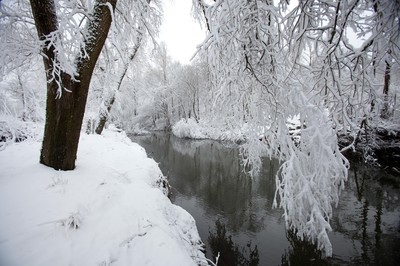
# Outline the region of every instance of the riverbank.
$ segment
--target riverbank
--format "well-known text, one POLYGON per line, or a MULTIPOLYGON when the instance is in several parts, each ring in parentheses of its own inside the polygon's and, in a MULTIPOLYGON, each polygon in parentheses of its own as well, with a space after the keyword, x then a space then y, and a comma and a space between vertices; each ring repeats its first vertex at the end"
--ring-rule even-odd
POLYGON ((354 145, 354 149, 349 149, 343 154, 347 157, 355 158, 369 164, 386 169, 394 173, 400 174, 400 128, 381 127, 370 128, 368 132, 364 132, 358 135, 355 140, 348 135, 339 135, 338 138, 340 147, 342 148, 354 145))
MULTIPOLYGON (((353 143, 353 139, 346 135, 338 135, 339 146, 343 148, 348 146, 354 143, 354 149, 349 149, 344 153, 345 157, 361 160, 369 164, 387 169, 396 173, 400 173, 400 129, 392 125, 381 125, 381 126, 371 130, 365 134, 359 134, 358 139, 353 143)), ((179 138, 198 139, 208 139, 225 142, 242 143, 247 140, 246 134, 247 126, 245 123, 241 128, 230 128, 222 126, 215 127, 209 123, 198 123, 191 119, 178 121, 172 128, 172 133, 179 138)), ((290 132, 294 138, 300 137, 300 122, 295 117, 287 122, 290 132)))
POLYGON ((169 193, 164 186, 164 178, 156 162, 148 158, 144 149, 130 141, 125 134, 106 130, 102 136, 82 134, 78 153, 77 166, 74 171, 56 171, 38 163, 41 141, 32 139, 10 144, 0 152, 0 218, 0 265, 168 265, 208 265, 202 251, 202 243, 198 234, 194 219, 182 208, 172 204, 165 194, 169 193))

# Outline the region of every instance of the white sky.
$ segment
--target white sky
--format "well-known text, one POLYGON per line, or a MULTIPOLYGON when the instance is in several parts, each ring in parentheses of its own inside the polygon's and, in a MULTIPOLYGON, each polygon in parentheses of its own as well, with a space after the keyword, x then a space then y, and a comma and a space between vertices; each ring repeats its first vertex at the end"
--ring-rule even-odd
POLYGON ((205 28, 202 29, 200 25, 191 15, 192 1, 190 0, 163 0, 164 10, 164 21, 160 29, 160 39, 165 42, 168 48, 169 56, 183 64, 188 64, 190 61, 196 50, 196 46, 202 42, 205 37, 205 28))
MULTIPOLYGON (((183 64, 189 64, 192 57, 196 53, 196 48, 204 39, 206 35, 206 31, 205 27, 201 28, 200 24, 196 21, 194 19, 191 14, 192 2, 191 0, 163 0, 164 14, 164 20, 160 29, 160 39, 166 43, 169 52, 169 56, 183 64)), ((361 46, 364 40, 365 39, 358 39, 355 34, 351 30, 347 30, 346 33, 351 42, 356 48, 361 46)), ((290 3, 293 5, 297 3, 295 0, 290 3)))

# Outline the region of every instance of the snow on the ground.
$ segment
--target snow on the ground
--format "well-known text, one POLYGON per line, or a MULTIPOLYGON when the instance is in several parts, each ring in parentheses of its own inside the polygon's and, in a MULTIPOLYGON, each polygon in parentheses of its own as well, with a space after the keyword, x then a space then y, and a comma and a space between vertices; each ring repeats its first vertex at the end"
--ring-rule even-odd
POLYGON ((80 142, 76 169, 72 171, 56 171, 38 163, 41 142, 30 140, 10 145, 0 153, 0 265, 28 265, 32 266, 61 265, 185 265, 207 264, 204 254, 200 251, 201 243, 193 218, 183 209, 171 203, 162 191, 162 185, 159 181, 162 174, 156 163, 147 157, 144 149, 129 140, 124 134, 106 130, 102 136, 92 135, 82 135, 80 142))

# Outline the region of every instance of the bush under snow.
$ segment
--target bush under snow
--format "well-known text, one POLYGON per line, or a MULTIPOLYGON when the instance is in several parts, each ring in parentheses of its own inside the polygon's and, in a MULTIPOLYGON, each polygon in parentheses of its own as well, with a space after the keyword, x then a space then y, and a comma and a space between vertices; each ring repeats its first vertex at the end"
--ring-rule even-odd
POLYGON ((177 122, 172 128, 172 133, 176 136, 180 138, 201 139, 210 139, 224 141, 237 142, 241 142, 245 140, 245 136, 244 132, 246 131, 246 124, 243 125, 242 128, 235 128, 229 127, 227 123, 223 123, 217 124, 214 122, 200 120, 198 124, 194 119, 188 118, 190 119, 182 119, 177 122))
POLYGON ((172 131, 174 135, 180 138, 201 139, 205 139, 206 135, 202 133, 203 129, 195 120, 191 119, 181 119, 172 127, 172 131))
POLYGON ((10 143, 23 141, 27 139, 36 139, 41 135, 37 129, 38 124, 30 121, 22 121, 17 119, 11 115, 0 114, 0 151, 6 148, 10 143))

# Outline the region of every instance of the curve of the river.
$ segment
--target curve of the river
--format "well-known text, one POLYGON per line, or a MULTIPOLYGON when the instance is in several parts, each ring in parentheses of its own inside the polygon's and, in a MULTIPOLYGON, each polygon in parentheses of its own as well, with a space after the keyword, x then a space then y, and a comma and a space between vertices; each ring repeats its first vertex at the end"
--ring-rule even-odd
POLYGON ((262 173, 257 177, 251 178, 245 174, 241 168, 239 150, 236 146, 229 147, 215 141, 207 140, 189 140, 177 138, 167 133, 154 133, 146 136, 132 136, 132 140, 138 143, 145 148, 149 156, 159 163, 160 167, 173 189, 171 199, 176 204, 187 210, 195 219, 201 237, 206 246, 206 256, 214 261, 219 251, 221 255, 218 265, 397 265, 400 259, 400 178, 381 169, 367 166, 358 162, 352 161, 346 188, 342 193, 339 205, 334 211, 331 223, 333 230, 329 235, 333 246, 333 258, 325 259, 316 249, 314 245, 296 238, 294 234, 286 231, 281 209, 272 209, 272 203, 275 191, 275 175, 280 163, 274 160, 264 159, 262 173))

